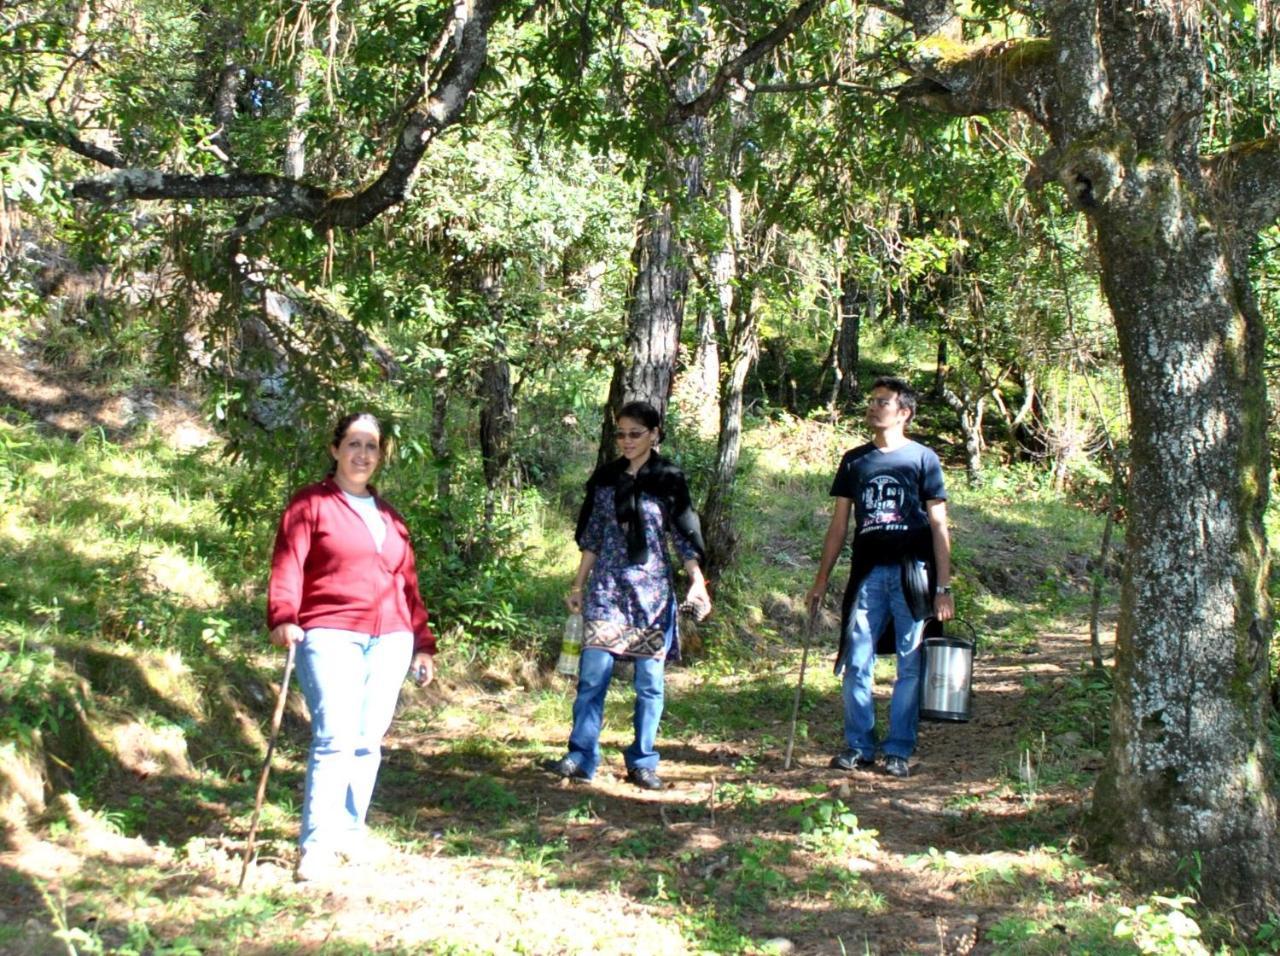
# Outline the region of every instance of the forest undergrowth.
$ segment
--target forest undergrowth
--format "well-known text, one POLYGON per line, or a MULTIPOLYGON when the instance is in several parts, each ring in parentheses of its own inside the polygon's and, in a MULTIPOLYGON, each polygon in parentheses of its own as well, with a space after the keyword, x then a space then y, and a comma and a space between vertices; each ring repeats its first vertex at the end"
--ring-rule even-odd
MULTIPOLYGON (((740 560, 720 584, 715 615, 690 639, 690 660, 672 670, 660 741, 667 791, 642 794, 625 782, 620 752, 629 730, 630 690, 615 686, 607 703, 606 762, 593 785, 564 784, 539 768, 563 748, 573 690, 551 670, 560 618, 557 601, 572 568, 570 490, 532 509, 520 588, 505 598, 527 634, 504 647, 467 639, 457 623, 441 617, 440 681, 427 691, 407 687, 388 745, 372 820, 385 854, 323 889, 290 882, 306 741, 305 709, 292 693, 247 883, 236 888, 280 665, 259 627, 269 525, 227 520, 237 468, 169 420, 122 432, 90 417, 72 429, 9 404, 0 416, 0 749, 5 841, 0 857, 0 953, 236 953, 1166 953, 1280 951, 1276 924, 1245 941, 1198 905, 1194 859, 1156 893, 1133 893, 1090 857, 1082 817, 1107 746, 1110 676, 1090 665, 1087 619, 1094 573, 1105 579, 1103 634, 1111 631, 1118 563, 1096 567, 1102 519, 1027 469, 1003 469, 975 486, 949 471, 959 613, 980 635, 972 722, 924 726, 912 778, 833 772, 826 761, 841 748, 838 684, 832 673, 834 588, 809 652, 790 769, 783 762, 805 633, 800 600, 811 579, 826 522, 830 471, 853 436, 823 423, 778 416, 753 422, 740 498, 740 560)), ((892 662, 877 667, 877 704, 886 707, 892 662)))

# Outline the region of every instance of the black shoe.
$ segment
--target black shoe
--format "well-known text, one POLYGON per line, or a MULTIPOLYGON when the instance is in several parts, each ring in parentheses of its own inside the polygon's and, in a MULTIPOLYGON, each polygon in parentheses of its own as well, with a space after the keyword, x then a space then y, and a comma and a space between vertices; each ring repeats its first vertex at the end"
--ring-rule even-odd
POLYGON ((833 758, 830 762, 829 766, 834 769, 838 769, 847 771, 858 770, 864 771, 872 769, 875 763, 874 759, 865 757, 855 751, 849 750, 833 758))
POLYGON ((907 758, 896 756, 887 756, 885 762, 885 772, 890 775, 895 777, 904 779, 909 777, 911 772, 907 758))
POLYGON ((644 789, 653 790, 664 790, 664 783, 655 771, 649 768, 638 767, 627 769, 627 779, 634 784, 644 789))
POLYGON ((571 756, 566 756, 558 761, 546 761, 543 766, 552 773, 563 778, 575 780, 590 780, 589 776, 571 756))

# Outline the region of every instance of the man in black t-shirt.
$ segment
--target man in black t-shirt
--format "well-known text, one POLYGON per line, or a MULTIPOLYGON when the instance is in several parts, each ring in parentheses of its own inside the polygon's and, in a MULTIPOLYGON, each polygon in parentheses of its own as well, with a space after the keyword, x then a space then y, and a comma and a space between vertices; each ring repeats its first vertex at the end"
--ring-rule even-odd
POLYGON ((851 510, 856 521, 850 579, 844 599, 836 673, 843 673, 843 691, 845 751, 833 759, 831 766, 845 770, 873 768, 877 749, 872 695, 875 645, 882 630, 892 625, 897 659, 897 675, 892 692, 889 732, 882 744, 886 772, 898 777, 910 776, 908 760, 916 746, 921 670, 921 641, 926 615, 916 621, 903 588, 904 573, 926 571, 933 590, 931 615, 944 622, 955 615, 950 588, 950 541, 946 515, 946 493, 939 459, 932 450, 905 437, 905 429, 916 411, 917 395, 902 379, 885 377, 874 382, 865 419, 874 432, 873 441, 845 453, 829 492, 836 500, 817 575, 805 601, 812 614, 826 593, 828 579, 846 540, 851 510))

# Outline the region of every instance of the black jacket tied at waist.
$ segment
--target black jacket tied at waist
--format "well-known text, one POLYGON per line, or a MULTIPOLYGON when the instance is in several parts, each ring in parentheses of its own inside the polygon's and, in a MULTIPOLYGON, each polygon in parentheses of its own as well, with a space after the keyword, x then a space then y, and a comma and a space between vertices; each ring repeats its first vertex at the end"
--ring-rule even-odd
MULTIPOLYGON (((881 563, 899 564, 912 560, 924 562, 927 579, 925 592, 930 602, 927 608, 925 636, 941 632, 938 623, 932 616, 931 600, 936 588, 936 571, 931 527, 925 526, 911 532, 902 542, 896 554, 887 555, 870 546, 859 547, 856 535, 854 540, 849 582, 846 587, 842 603, 840 638, 834 668, 836 673, 840 674, 849 640, 849 622, 855 600, 862 582, 874 566, 881 563)), ((891 616, 879 635, 874 636, 876 655, 896 654, 896 640, 891 616)), ((904 593, 908 591, 904 568, 904 593)))
POLYGON ((628 461, 624 456, 598 467, 588 480, 585 497, 578 518, 575 537, 580 548, 594 508, 597 488, 608 487, 614 488, 615 518, 625 534, 629 564, 641 564, 647 559, 648 553, 640 511, 640 495, 647 494, 659 500, 665 513, 674 526, 695 549, 700 563, 705 563, 705 547, 699 519, 693 508, 687 482, 683 473, 674 463, 655 452, 650 455, 634 477, 627 472, 628 461))

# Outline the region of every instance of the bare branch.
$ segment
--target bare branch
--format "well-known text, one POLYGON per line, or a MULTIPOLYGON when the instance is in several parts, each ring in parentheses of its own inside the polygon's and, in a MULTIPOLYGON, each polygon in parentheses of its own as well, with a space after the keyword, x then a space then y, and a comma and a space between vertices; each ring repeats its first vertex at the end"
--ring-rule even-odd
POLYGON ((271 199, 271 213, 262 219, 293 217, 329 226, 359 228, 408 197, 424 153, 436 136, 459 119, 487 59, 487 33, 497 12, 508 0, 475 0, 471 15, 459 33, 455 51, 431 95, 407 115, 384 170, 373 182, 353 195, 331 196, 320 189, 276 174, 243 172, 214 175, 173 174, 154 170, 126 168, 122 158, 65 135, 51 139, 118 171, 74 183, 71 193, 78 198, 106 204, 137 200, 214 199, 271 199))
MULTIPOLYGON (((899 64, 886 58, 881 52, 877 51, 866 57, 860 57, 842 67, 839 73, 829 77, 780 83, 758 84, 744 80, 743 85, 751 94, 797 93, 828 89, 860 92, 876 96, 893 96, 899 91, 899 86, 882 86, 876 83, 856 82, 846 78, 861 68, 877 65, 881 67, 880 73, 897 73, 900 69, 899 64)), ((892 49, 905 39, 909 38, 911 32, 909 27, 903 27, 885 37, 881 49, 892 49)))
POLYGON ((382 175, 357 195, 332 202, 326 220, 334 226, 357 229, 371 221, 388 208, 405 201, 415 178, 419 164, 428 146, 441 131, 458 120, 487 60, 487 37, 490 26, 499 8, 506 0, 476 0, 471 17, 458 33, 456 53, 442 75, 439 85, 426 102, 408 115, 398 142, 382 175))
POLYGON ((747 69, 774 50, 804 24, 820 6, 819 0, 805 0, 763 36, 754 41, 744 51, 721 66, 704 91, 692 101, 676 104, 668 112, 665 123, 675 126, 693 117, 705 115, 722 96, 729 83, 741 78, 747 69))
POLYGON ((62 146, 83 157, 108 167, 122 169, 127 166, 126 160, 117 153, 107 148, 98 146, 82 139, 68 127, 62 124, 50 121, 32 120, 5 114, 4 119, 15 124, 40 139, 62 146))
POLYGON ((76 182, 71 193, 77 198, 105 204, 112 204, 130 200, 213 199, 271 198, 283 205, 294 216, 310 219, 318 218, 325 207, 327 196, 323 190, 273 174, 238 173, 213 175, 171 174, 148 169, 118 168, 115 172, 76 182))
POLYGON ((894 90, 854 82, 836 77, 828 77, 814 80, 771 84, 752 84, 747 88, 751 94, 776 94, 799 93, 827 89, 856 91, 879 96, 886 96, 894 92, 894 90))

